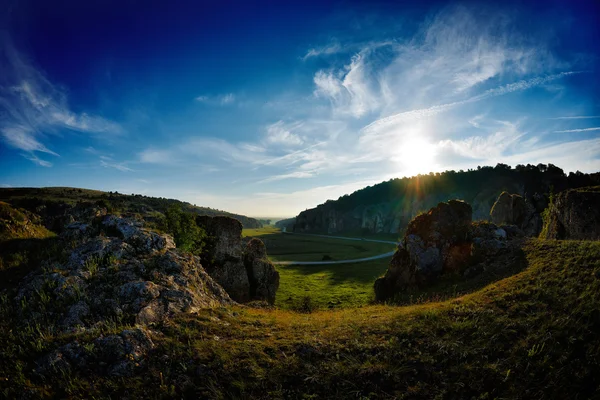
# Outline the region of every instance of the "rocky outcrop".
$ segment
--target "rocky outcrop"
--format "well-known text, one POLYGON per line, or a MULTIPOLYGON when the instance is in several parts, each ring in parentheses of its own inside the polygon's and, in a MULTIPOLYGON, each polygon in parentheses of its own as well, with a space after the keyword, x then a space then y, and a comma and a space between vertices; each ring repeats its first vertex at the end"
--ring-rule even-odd
POLYGON ((600 240, 600 186, 586 188, 569 190, 560 193, 556 195, 545 214, 544 221, 544 225, 541 236, 548 239, 600 240))
POLYGON ((272 305, 275 301, 276 292, 279 286, 279 274, 275 269, 272 263, 268 260, 265 246, 263 242, 257 238, 253 238, 248 243, 244 251, 243 261, 248 275, 250 287, 250 299, 264 299, 272 305))
POLYGON ((526 236, 537 236, 542 228, 542 218, 541 214, 548 204, 547 197, 537 193, 527 198, 517 194, 510 194, 507 192, 502 192, 494 204, 490 212, 490 220, 494 223, 500 225, 514 225, 521 229, 526 236))
MULTIPOLYGON (((26 303, 32 306, 23 309, 23 319, 35 321, 49 317, 65 330, 88 328, 108 319, 115 318, 140 324, 148 324, 161 321, 177 313, 186 312, 233 303, 228 295, 203 269, 199 258, 177 250, 171 237, 144 229, 140 222, 109 215, 93 226, 77 225, 77 243, 66 260, 59 262, 49 262, 42 271, 31 274, 22 281, 15 300, 18 304, 26 303)), ((73 241, 73 234, 68 228, 65 233, 73 241)))
POLYGON ((435 277, 443 273, 457 270, 470 257, 470 246, 466 245, 468 241, 468 235, 472 219, 472 209, 470 205, 462 201, 452 200, 446 203, 441 203, 427 212, 416 217, 409 223, 403 240, 395 254, 384 277, 378 279, 375 283, 375 289, 376 299, 380 301, 391 298, 396 293, 413 287, 422 286, 435 279, 435 277))
POLYGON ((275 293, 279 285, 279 274, 268 260, 264 244, 258 239, 251 240, 244 249, 242 242, 242 226, 240 222, 232 218, 226 217, 211 217, 201 216, 196 219, 198 225, 204 228, 209 236, 208 262, 205 263, 205 268, 212 278, 220 284, 234 300, 242 303, 254 300, 265 300, 271 303, 275 302, 275 293))
POLYGON ((468 277, 473 276, 485 269, 487 262, 509 247, 509 240, 523 236, 522 231, 514 226, 499 226, 485 221, 472 222, 472 209, 469 204, 458 200, 452 200, 446 203, 441 203, 427 212, 417 216, 408 225, 404 237, 392 259, 385 275, 376 280, 374 287, 376 300, 385 301, 393 298, 396 294, 430 285, 441 275, 458 274, 468 277))

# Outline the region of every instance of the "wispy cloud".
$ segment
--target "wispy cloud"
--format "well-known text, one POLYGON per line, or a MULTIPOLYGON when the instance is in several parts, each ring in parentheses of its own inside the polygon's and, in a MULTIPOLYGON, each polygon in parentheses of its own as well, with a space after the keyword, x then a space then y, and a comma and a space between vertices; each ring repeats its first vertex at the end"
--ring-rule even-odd
POLYGON ((375 121, 363 128, 363 132, 367 134, 389 127, 402 122, 411 121, 433 116, 459 106, 480 101, 494 97, 500 96, 515 92, 522 91, 571 75, 576 74, 581 72, 568 71, 547 76, 534 78, 500 86, 492 89, 489 89, 478 95, 473 96, 466 99, 449 103, 437 105, 426 108, 411 110, 392 115, 375 121))
POLYGON ((313 57, 326 56, 336 54, 344 51, 344 47, 338 42, 332 42, 332 43, 319 47, 309 49, 306 54, 301 59, 306 60, 313 57))
POLYGON ((105 158, 100 160, 100 165, 103 167, 116 169, 123 172, 133 172, 134 170, 127 166, 126 165, 125 163, 121 163, 115 162, 110 159, 105 158))
POLYGON ((52 163, 40 159, 34 152, 40 152, 56 156, 59 155, 47 147, 42 141, 48 141, 48 136, 56 134, 66 130, 97 134, 119 134, 124 133, 120 125, 102 117, 85 113, 77 113, 70 110, 65 92, 60 88, 52 84, 42 73, 27 62, 4 35, 0 37, 0 107, 3 111, 3 117, 0 121, 0 130, 1 136, 5 143, 11 147, 26 152, 28 159, 40 166, 49 167, 52 163))
POLYGON ((565 130, 555 131, 555 133, 570 133, 583 132, 596 131, 600 130, 600 127, 589 127, 591 128, 587 128, 575 129, 565 130))
POLYGON ((295 171, 297 172, 286 173, 288 174, 275 175, 261 180, 256 183, 265 183, 283 180, 293 178, 310 178, 316 176, 315 171, 295 171))
POLYGON ((201 95, 196 97, 195 100, 198 102, 211 105, 218 105, 223 106, 233 104, 236 100, 235 94, 231 93, 227 93, 225 94, 213 96, 209 95, 201 95))
POLYGON ((266 130, 266 134, 265 141, 269 144, 281 145, 288 146, 295 146, 303 144, 303 139, 298 135, 292 132, 301 125, 297 123, 293 124, 287 124, 282 121, 279 121, 275 123, 268 126, 266 130))
POLYGON ((562 117, 558 117, 550 118, 548 119, 562 120, 581 119, 593 119, 600 118, 600 116, 564 116, 562 117))
POLYGON ((38 157, 33 153, 21 153, 22 156, 40 166, 45 167, 52 167, 53 163, 43 160, 38 157))

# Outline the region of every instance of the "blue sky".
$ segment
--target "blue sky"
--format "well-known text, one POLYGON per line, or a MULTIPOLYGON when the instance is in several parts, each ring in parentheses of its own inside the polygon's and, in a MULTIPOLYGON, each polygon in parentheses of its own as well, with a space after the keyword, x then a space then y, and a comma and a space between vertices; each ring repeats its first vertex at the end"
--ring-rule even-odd
POLYGON ((597 1, 509 3, 486 5, 482 3, 410 2, 212 2, 147 1, 45 2, 3 0, 0 21, 0 186, 72 186, 183 199, 192 203, 254 216, 292 216, 305 209, 384 180, 432 171, 475 168, 479 165, 553 163, 568 171, 600 171, 600 5, 597 1))

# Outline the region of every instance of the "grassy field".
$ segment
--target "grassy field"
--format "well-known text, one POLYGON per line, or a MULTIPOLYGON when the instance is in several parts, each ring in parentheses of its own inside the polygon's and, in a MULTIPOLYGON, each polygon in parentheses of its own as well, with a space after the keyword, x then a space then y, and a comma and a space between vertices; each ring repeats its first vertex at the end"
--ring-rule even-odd
POLYGON ((600 242, 554 241, 532 240, 524 246, 524 266, 515 275, 492 282, 474 293, 444 301, 408 306, 381 305, 310 313, 299 313, 276 309, 254 309, 250 307, 235 307, 201 311, 197 314, 187 314, 153 328, 156 348, 134 374, 126 378, 101 375, 84 368, 72 370, 51 381, 39 380, 32 371, 38 358, 58 346, 76 339, 85 347, 99 334, 108 335, 125 327, 116 325, 82 333, 55 334, 47 326, 16 330, 18 315, 7 297, 0 298, 0 344, 4 354, 0 369, 0 394, 12 399, 28 392, 30 397, 89 398, 210 398, 387 399, 534 399, 598 398, 600 387, 599 360, 600 354, 600 242))
MULTIPOLYGON (((370 303, 373 299, 373 284, 376 278, 385 273, 391 257, 367 262, 330 265, 305 265, 293 266, 275 265, 280 274, 280 287, 277 293, 276 305, 281 308, 302 310, 360 306, 370 303)), ((333 260, 363 258, 388 252, 394 250, 395 246, 390 244, 355 241, 340 239, 283 234, 278 228, 267 227, 260 229, 245 229, 242 234, 246 237, 258 237, 264 241, 270 258, 274 261, 321 261, 326 254, 333 260)))
POLYGON ((307 236, 281 233, 280 229, 269 226, 261 229, 243 229, 243 237, 258 237, 265 243, 269 257, 273 261, 322 261, 324 256, 331 260, 336 260, 355 259, 373 256, 392 251, 397 247, 391 244, 349 240, 334 238, 328 238, 316 236, 307 236))

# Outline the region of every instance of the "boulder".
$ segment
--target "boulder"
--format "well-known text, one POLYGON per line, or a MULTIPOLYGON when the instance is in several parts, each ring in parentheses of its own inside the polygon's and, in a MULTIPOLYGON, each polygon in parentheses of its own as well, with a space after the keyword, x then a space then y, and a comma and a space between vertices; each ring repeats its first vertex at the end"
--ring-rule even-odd
POLYGON ((275 269, 274 265, 268 260, 265 245, 260 239, 254 238, 248 242, 244 251, 244 264, 248 275, 250 286, 250 298, 254 300, 265 300, 271 304, 275 303, 275 298, 279 285, 279 274, 275 269))
POLYGON ((395 254, 384 277, 378 279, 375 283, 375 294, 378 301, 386 300, 392 297, 395 293, 430 283, 439 275, 459 270, 469 259, 471 251, 468 241, 471 224, 472 210, 470 204, 457 200, 451 200, 446 203, 441 203, 427 212, 417 216, 409 223, 403 240, 395 254))
POLYGON ((593 187, 575 189, 564 191, 555 196, 552 203, 549 206, 544 217, 544 224, 541 237, 549 239, 600 240, 600 186, 593 187))

